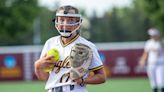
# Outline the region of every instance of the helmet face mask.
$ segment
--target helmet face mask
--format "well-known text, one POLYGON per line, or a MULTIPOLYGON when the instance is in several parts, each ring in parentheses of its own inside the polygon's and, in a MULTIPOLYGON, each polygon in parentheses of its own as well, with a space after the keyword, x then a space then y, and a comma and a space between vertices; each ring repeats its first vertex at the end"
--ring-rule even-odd
POLYGON ((82 22, 81 19, 81 15, 77 13, 75 13, 75 10, 71 9, 70 10, 70 6, 65 6, 65 8, 64 8, 65 10, 62 9, 62 10, 57 11, 56 15, 56 19, 53 19, 53 22, 55 22, 55 26, 58 31, 62 37, 68 38, 69 37, 75 32, 80 29, 81 23, 82 22), (69 7, 68 9, 66 8, 69 7))
MULTIPOLYGON (((57 19, 55 21, 56 26, 61 30, 60 27, 64 28, 71 28, 79 26, 80 23, 82 23, 78 20, 80 20, 80 18, 68 17, 59 17, 61 16, 57 17, 57 19)), ((67 30, 68 30, 69 29, 67 29, 67 30)))

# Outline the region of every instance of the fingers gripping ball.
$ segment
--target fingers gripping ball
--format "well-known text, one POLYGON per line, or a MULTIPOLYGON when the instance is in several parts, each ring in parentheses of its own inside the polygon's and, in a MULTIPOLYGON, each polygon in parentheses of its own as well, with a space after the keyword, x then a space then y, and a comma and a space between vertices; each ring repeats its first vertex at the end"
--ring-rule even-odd
MULTIPOLYGON (((59 54, 58 50, 56 49, 52 49, 47 52, 47 56, 55 56, 50 60, 54 61, 58 61, 60 57, 59 54)), ((51 65, 48 67, 42 70, 45 72, 49 72, 52 71, 52 70, 54 67, 53 63, 52 65, 51 65)))

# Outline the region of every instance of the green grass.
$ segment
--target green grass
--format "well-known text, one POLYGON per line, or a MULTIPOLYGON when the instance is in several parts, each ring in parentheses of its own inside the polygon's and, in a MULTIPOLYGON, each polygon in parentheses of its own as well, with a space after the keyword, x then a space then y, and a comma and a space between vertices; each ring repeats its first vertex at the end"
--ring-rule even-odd
POLYGON ((32 81, 34 82, 0 82, 0 92, 45 92, 44 89, 44 83, 43 82, 35 81, 36 82, 32 81))
POLYGON ((91 92, 151 92, 151 90, 148 79, 146 78, 133 78, 129 79, 125 78, 124 79, 120 79, 114 78, 116 79, 109 79, 106 83, 98 85, 90 86, 89 84, 88 89, 88 91, 91 92))
MULTIPOLYGON (((148 79, 146 78, 123 78, 125 79, 111 78, 113 79, 109 79, 106 83, 97 85, 89 85, 87 86, 88 92, 151 92, 151 91, 148 79)), ((43 82, 38 81, 35 81, 31 82, 0 82, 0 92, 45 92, 44 87, 45 83, 43 82)))

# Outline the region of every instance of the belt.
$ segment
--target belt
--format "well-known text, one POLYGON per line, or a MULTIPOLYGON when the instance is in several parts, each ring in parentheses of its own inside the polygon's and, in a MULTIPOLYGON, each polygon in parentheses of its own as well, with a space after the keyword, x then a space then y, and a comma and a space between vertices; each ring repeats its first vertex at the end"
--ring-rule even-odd
MULTIPOLYGON (((63 86, 59 86, 59 87, 52 88, 52 92, 63 92, 63 86)), ((72 91, 74 89, 74 85, 70 85, 70 91, 72 91)))

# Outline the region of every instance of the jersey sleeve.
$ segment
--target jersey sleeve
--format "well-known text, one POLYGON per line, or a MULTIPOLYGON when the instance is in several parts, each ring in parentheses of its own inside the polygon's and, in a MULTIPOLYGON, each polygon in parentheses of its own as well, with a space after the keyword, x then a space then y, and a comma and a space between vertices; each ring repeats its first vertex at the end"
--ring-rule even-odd
POLYGON ((151 45, 149 40, 145 43, 144 50, 145 52, 149 52, 150 48, 150 44, 151 45))
POLYGON ((93 71, 103 68, 103 64, 100 57, 98 52, 95 46, 92 48, 93 52, 93 57, 91 63, 90 67, 89 65, 89 70, 93 71))
POLYGON ((44 56, 47 52, 49 47, 48 42, 47 40, 46 43, 45 43, 41 52, 40 58, 44 56))

